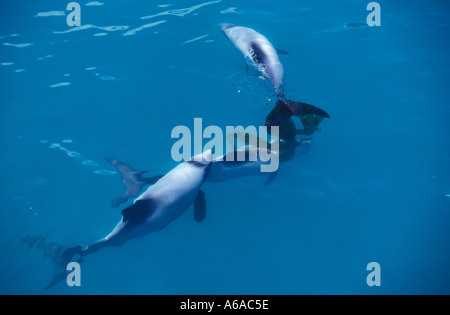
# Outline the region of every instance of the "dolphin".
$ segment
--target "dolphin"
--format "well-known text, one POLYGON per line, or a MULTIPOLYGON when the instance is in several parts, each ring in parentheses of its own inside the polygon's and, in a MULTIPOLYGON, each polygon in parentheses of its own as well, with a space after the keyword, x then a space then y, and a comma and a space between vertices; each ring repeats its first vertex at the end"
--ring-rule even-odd
POLYGON ((105 247, 116 247, 121 246, 132 239, 136 239, 161 230, 184 213, 190 205, 194 204, 194 221, 201 222, 206 216, 206 206, 205 195, 200 188, 210 172, 213 156, 210 149, 180 164, 163 176, 139 196, 135 199, 133 204, 122 211, 122 218, 108 235, 89 246, 85 247, 79 245, 69 248, 65 248, 59 245, 48 243, 39 238, 33 237, 28 237, 21 239, 27 244, 42 249, 46 256, 50 256, 54 262, 53 280, 44 288, 50 288, 65 278, 65 269, 67 265, 76 255, 82 258, 87 255, 92 254, 105 247))
MULTIPOLYGON (((261 172, 261 165, 268 164, 266 157, 271 153, 273 158, 279 158, 280 162, 284 162, 289 160, 295 156, 303 155, 310 151, 311 143, 311 139, 307 138, 302 140, 295 139, 296 132, 295 126, 292 122, 284 129, 293 129, 289 132, 284 132, 285 138, 280 140, 278 151, 271 149, 271 142, 262 147, 254 147, 246 146, 219 157, 214 158, 211 164, 211 169, 208 176, 205 181, 209 183, 214 182, 223 182, 234 179, 243 177, 264 175, 267 173, 261 172), (257 157, 254 160, 250 159, 251 156, 257 157)), ((144 186, 153 184, 153 179, 162 177, 165 175, 160 175, 138 181, 122 181, 127 192, 135 191, 135 195, 129 195, 123 194, 114 198, 114 200, 118 200, 122 203, 139 194, 144 186), (132 186, 131 190, 128 185, 132 186)), ((114 163, 123 178, 127 178, 134 174, 142 172, 134 170, 134 168, 122 162, 118 163, 114 163)), ((266 186, 272 183, 276 179, 277 172, 271 172, 268 176, 264 184, 266 186)))
MULTIPOLYGON (((272 84, 279 99, 277 112, 282 106, 288 114, 276 120, 272 120, 274 124, 270 126, 278 126, 287 120, 293 115, 299 116, 306 115, 316 115, 328 118, 330 117, 328 113, 321 109, 309 104, 287 100, 285 97, 283 77, 284 79, 284 69, 282 64, 279 59, 277 51, 265 36, 248 27, 238 26, 231 24, 222 24, 222 31, 230 40, 243 54, 248 64, 264 75, 272 84)), ((273 117, 276 113, 272 113, 273 117)))

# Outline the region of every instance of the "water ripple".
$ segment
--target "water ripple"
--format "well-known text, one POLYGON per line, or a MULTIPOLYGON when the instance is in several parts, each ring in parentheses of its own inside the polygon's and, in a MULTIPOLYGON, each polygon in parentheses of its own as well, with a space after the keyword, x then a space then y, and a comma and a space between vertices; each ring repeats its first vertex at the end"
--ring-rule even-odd
POLYGON ((63 86, 67 86, 71 84, 70 82, 60 82, 60 83, 49 85, 50 88, 54 88, 63 86))
POLYGON ((156 22, 143 25, 137 28, 131 30, 123 34, 123 36, 128 36, 133 35, 137 34, 135 33, 144 29, 153 27, 160 24, 167 22, 166 20, 161 20, 156 22))
POLYGON ((181 9, 169 10, 152 15, 146 16, 141 17, 141 19, 150 19, 159 16, 169 15, 180 16, 184 16, 204 6, 219 3, 223 1, 221 0, 214 0, 216 1, 211 1, 193 6, 188 8, 181 9))
POLYGON ((58 16, 65 16, 65 12, 63 11, 50 11, 46 12, 40 12, 33 17, 41 17, 58 16))
POLYGON ((0 36, 0 39, 11 37, 16 37, 20 35, 18 34, 12 34, 8 35, 0 36))
POLYGON ((27 47, 33 45, 33 43, 29 43, 17 44, 7 43, 3 43, 3 45, 8 46, 14 47, 21 48, 27 47))
MULTIPOLYGON (((81 160, 81 164, 88 167, 95 167, 99 166, 99 164, 93 160, 87 159, 81 154, 78 152, 67 149, 69 148, 64 147, 59 143, 52 143, 47 147, 50 149, 58 149, 66 153, 66 155, 72 158, 74 158, 78 160, 81 160)), ((97 174, 104 175, 112 175, 117 173, 116 171, 104 170, 94 170, 93 172, 97 174)), ((73 141, 70 139, 64 139, 60 142, 67 144, 71 144, 73 141)), ((40 141, 41 144, 45 144, 49 141, 45 139, 40 141)))
POLYGON ((105 4, 97 1, 91 1, 93 2, 89 2, 84 5, 87 6, 101 6, 105 4))
POLYGON ((87 25, 77 26, 79 27, 74 27, 64 31, 55 31, 52 33, 59 34, 63 34, 73 32, 80 31, 88 29, 98 29, 110 32, 111 31, 118 31, 125 30, 129 28, 129 26, 107 26, 103 27, 90 24, 85 24, 87 25))
POLYGON ((230 7, 230 8, 223 10, 220 11, 221 14, 226 14, 233 13, 237 14, 236 9, 236 7, 230 7))
POLYGON ((209 36, 209 34, 204 34, 206 35, 202 35, 192 39, 186 41, 182 43, 182 45, 194 42, 200 40, 209 36))

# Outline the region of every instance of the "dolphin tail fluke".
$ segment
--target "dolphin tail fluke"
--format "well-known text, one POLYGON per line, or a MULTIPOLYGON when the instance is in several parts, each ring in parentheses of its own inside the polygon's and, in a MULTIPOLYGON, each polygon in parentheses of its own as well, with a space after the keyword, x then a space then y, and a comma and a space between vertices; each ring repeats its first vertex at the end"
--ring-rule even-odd
POLYGON ((114 198, 111 203, 113 207, 117 207, 121 204, 125 202, 130 198, 137 196, 145 185, 152 185, 158 181, 162 176, 156 176, 149 178, 141 176, 148 171, 137 171, 132 167, 124 163, 114 159, 110 158, 105 158, 108 162, 115 166, 120 173, 122 177, 122 182, 125 187, 125 192, 122 194, 115 197, 114 198))
POLYGON ((293 115, 298 116, 311 115, 315 115, 327 118, 330 118, 330 115, 322 109, 317 107, 316 106, 305 103, 293 101, 282 98, 279 99, 286 104, 290 110, 292 114, 293 115))
MULTIPOLYGON (((53 261, 53 274, 52 279, 44 288, 44 290, 48 289, 52 287, 58 283, 66 278, 66 270, 67 266, 72 260, 74 256, 78 254, 78 255, 82 256, 83 248, 80 244, 76 246, 68 248, 62 246, 55 243, 48 243, 43 237, 39 236, 27 236, 20 239, 24 242, 24 243, 33 248, 36 248, 43 251, 44 255, 50 257, 53 261)), ((79 263, 82 260, 78 260, 79 263)))

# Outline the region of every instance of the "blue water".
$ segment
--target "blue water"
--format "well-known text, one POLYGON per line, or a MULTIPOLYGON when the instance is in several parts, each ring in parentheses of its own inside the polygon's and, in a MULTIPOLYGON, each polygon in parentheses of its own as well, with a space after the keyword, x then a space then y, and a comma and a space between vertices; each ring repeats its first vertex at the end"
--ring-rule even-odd
POLYGON ((448 87, 450 82, 449 5, 446 1, 381 1, 381 27, 345 27, 349 23, 366 23, 368 1, 267 1, 208 0, 170 1, 80 1, 82 28, 68 27, 65 1, 14 1, 0 2, 0 142, 2 147, 0 157, 0 293, 5 294, 418 294, 450 293, 450 116, 448 87), (109 201, 123 190, 119 174, 103 158, 112 157, 155 175, 165 173, 178 164, 171 159, 171 131, 177 124, 192 127, 194 117, 202 117, 204 126, 262 125, 274 102, 267 87, 257 85, 262 81, 246 74, 244 58, 220 31, 220 22, 251 27, 265 35, 276 47, 290 52, 280 57, 285 69, 285 88, 288 98, 314 104, 326 110, 332 117, 322 122, 308 154, 296 157, 281 166, 276 180, 266 188, 263 177, 242 178, 222 183, 206 183, 207 217, 201 224, 192 220, 192 207, 164 230, 117 248, 108 248, 85 258, 81 265, 81 287, 69 287, 63 282, 43 292, 52 275, 52 261, 36 248, 29 248, 19 239, 26 235, 39 235, 62 246, 87 245, 108 234, 121 217, 120 209, 112 208, 109 201), (368 287, 366 265, 377 261, 381 267, 381 287, 368 287))

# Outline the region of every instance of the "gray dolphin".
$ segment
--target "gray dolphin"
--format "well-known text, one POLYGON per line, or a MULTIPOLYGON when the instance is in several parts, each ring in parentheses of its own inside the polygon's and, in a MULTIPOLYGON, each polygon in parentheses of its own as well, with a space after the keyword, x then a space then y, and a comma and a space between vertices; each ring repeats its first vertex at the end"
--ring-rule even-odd
POLYGON ((44 288, 49 288, 65 278, 65 268, 75 255, 81 257, 94 253, 103 248, 120 246, 132 239, 140 238, 154 232, 160 231, 171 222, 180 216, 193 204, 194 208, 194 219, 199 223, 205 218, 206 210, 205 194, 199 189, 210 172, 213 157, 211 149, 190 159, 180 164, 158 180, 155 184, 151 186, 136 199, 133 204, 122 211, 122 218, 107 236, 86 247, 79 245, 70 248, 66 248, 59 245, 48 243, 39 238, 33 237, 28 237, 21 239, 27 244, 42 249, 46 255, 51 257, 54 262, 53 280, 44 288))

